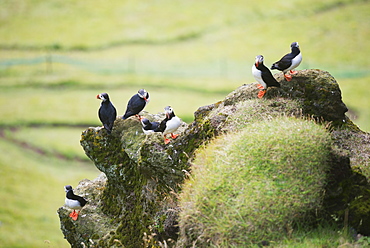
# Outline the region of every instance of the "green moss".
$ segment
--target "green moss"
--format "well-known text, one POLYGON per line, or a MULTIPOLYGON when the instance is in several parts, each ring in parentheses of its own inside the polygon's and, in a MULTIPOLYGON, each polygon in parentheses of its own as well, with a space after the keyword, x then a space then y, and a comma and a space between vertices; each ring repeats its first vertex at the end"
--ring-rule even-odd
POLYGON ((214 141, 198 154, 194 162, 192 178, 186 183, 180 199, 183 211, 180 220, 181 236, 185 241, 181 244, 187 247, 195 241, 198 247, 219 246, 223 247, 236 246, 245 246, 265 239, 272 240, 288 234, 294 223, 308 223, 311 219, 312 212, 322 210, 322 197, 324 190, 331 142, 328 133, 321 127, 309 121, 294 119, 279 118, 269 121, 268 120, 251 123, 240 132, 220 138, 214 141))

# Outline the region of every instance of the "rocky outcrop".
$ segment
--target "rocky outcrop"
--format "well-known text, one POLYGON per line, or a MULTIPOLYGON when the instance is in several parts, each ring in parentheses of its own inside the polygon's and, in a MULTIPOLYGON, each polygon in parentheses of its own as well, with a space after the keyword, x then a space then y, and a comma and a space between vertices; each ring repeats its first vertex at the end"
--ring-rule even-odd
MULTIPOLYGON (((146 135, 142 132, 140 122, 134 117, 124 120, 117 118, 110 136, 103 128, 88 128, 81 134, 81 144, 86 154, 104 175, 93 181, 82 181, 76 189, 76 192, 88 199, 89 203, 82 211, 78 221, 73 221, 68 216, 68 210, 62 207, 58 210, 62 230, 65 237, 73 247, 139 247, 158 246, 162 243, 177 239, 177 215, 179 211, 176 197, 184 180, 191 172, 190 163, 197 148, 211 138, 238 129, 237 121, 247 122, 253 118, 273 118, 282 114, 298 116, 310 116, 322 121, 330 122, 332 128, 357 132, 361 131, 345 115, 347 109, 341 98, 341 92, 335 80, 329 73, 318 70, 302 70, 289 82, 285 81, 282 75, 276 76, 282 87, 268 89, 264 99, 256 99, 258 91, 255 83, 243 85, 228 95, 223 101, 199 108, 195 113, 195 120, 190 124, 183 123, 178 131, 181 135, 166 146, 160 133, 146 135)), ((341 174, 337 177, 333 177, 332 181, 336 188, 327 197, 338 208, 332 209, 339 216, 354 197, 350 195, 339 207, 336 203, 341 194, 336 193, 342 182, 354 175, 346 156, 340 157, 333 155, 333 159, 338 161, 338 172, 333 170, 333 175, 341 174)), ((364 227, 361 216, 355 216, 356 222, 351 225, 370 231, 370 227, 364 227)), ((142 113, 149 119, 159 121, 165 116, 142 113)), ((368 188, 366 177, 361 185, 365 188, 363 200, 370 194, 365 192, 368 188)))

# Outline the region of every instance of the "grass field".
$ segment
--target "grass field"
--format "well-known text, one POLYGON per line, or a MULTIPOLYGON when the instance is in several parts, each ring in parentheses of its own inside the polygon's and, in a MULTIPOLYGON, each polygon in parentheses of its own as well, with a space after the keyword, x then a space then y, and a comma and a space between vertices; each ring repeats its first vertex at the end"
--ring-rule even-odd
POLYGON ((65 194, 63 186, 69 184, 76 186, 80 180, 87 178, 91 180, 95 178, 99 173, 95 167, 90 163, 82 163, 71 160, 67 161, 51 157, 41 155, 0 139, 0 150, 3 155, 0 159, 0 175, 2 179, 2 184, 0 192, 0 197, 2 201, 0 208, 0 247, 69 247, 68 243, 64 240, 59 227, 59 219, 56 212, 57 209, 64 204, 64 200, 65 194))
POLYGON ((95 97, 98 93, 108 92, 120 116, 124 112, 128 99, 141 88, 147 89, 151 95, 151 101, 145 110, 151 113, 162 112, 165 106, 171 105, 179 117, 188 122, 193 121, 193 113, 198 107, 219 101, 241 84, 253 82, 251 67, 257 54, 263 54, 268 66, 288 52, 291 41, 299 41, 303 55, 303 61, 298 69, 318 68, 331 72, 336 78, 342 89, 344 101, 351 110, 357 124, 364 130, 370 131, 370 104, 368 83, 370 79, 370 61, 365 55, 370 54, 370 44, 366 41, 370 39, 369 18, 370 2, 363 0, 334 0, 248 1, 231 0, 226 2, 206 0, 202 1, 159 0, 155 1, 114 0, 108 1, 38 0, 0 0, 0 89, 3 95, 0 99, 1 129, 4 133, 0 140, 3 153, 0 170, 6 187, 0 187, 0 193, 8 203, 2 205, 0 213, 0 236, 0 243, 8 247, 40 247, 40 242, 47 238, 55 248, 66 246, 57 223, 56 209, 63 204, 63 186, 67 183, 75 185, 83 178, 97 174, 96 170, 86 158, 79 144, 79 134, 87 127, 100 125, 96 114, 100 103, 95 97), (37 199, 40 195, 40 188, 51 196, 52 204, 41 206, 37 199), (13 187, 19 196, 32 192, 29 198, 14 197, 9 192, 13 187), (47 213, 44 222, 40 209, 47 213), (28 230, 39 230, 43 235, 36 234, 28 230), (36 218, 30 216, 33 211, 37 212, 36 218), (22 234, 23 243, 18 243, 22 234), (71 175, 71 168, 77 172, 71 175))

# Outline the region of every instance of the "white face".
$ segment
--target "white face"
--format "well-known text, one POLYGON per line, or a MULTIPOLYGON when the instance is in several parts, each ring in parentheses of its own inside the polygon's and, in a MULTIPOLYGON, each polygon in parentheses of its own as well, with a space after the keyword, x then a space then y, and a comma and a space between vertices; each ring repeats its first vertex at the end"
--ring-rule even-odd
POLYGON ((258 55, 257 57, 256 55, 255 62, 256 66, 258 66, 258 65, 263 63, 264 59, 262 55, 258 55))
POLYGON ((173 109, 169 106, 165 108, 165 112, 168 113, 172 113, 173 111, 173 109))
POLYGON ((104 101, 106 100, 103 95, 104 94, 99 94, 99 98, 104 101))
POLYGON ((170 119, 170 115, 173 111, 173 110, 170 106, 166 106, 168 107, 165 107, 165 113, 168 119, 169 117, 170 119))
POLYGON ((147 91, 143 90, 142 90, 138 91, 139 98, 140 97, 146 100, 147 102, 149 100, 147 91))

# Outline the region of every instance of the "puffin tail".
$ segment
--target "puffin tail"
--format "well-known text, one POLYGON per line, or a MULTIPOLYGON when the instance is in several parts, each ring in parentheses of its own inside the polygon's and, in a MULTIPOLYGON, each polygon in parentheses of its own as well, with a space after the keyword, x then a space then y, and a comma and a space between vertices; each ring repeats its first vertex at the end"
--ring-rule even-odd
POLYGON ((110 127, 106 124, 104 124, 104 127, 108 133, 109 134, 111 134, 112 128, 110 127))
POLYGON ((275 63, 271 66, 271 70, 276 69, 280 70, 277 63, 275 63))
POLYGON ((280 87, 281 86, 279 82, 277 81, 276 81, 270 86, 276 87, 280 87))

